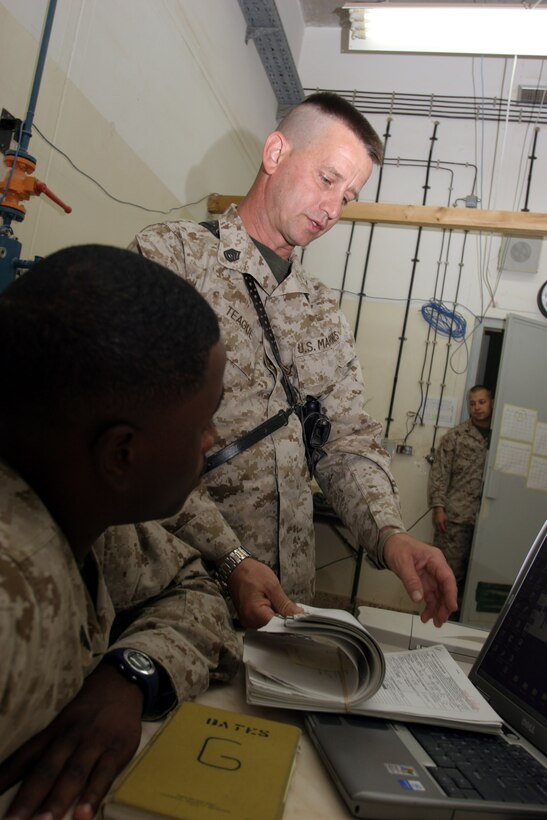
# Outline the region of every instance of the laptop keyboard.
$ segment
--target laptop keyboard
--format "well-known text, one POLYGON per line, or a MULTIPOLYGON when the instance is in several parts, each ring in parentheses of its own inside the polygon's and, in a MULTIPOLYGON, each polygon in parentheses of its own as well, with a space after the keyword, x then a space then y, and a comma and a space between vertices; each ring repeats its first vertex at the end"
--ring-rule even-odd
POLYGON ((456 730, 445 731, 440 727, 412 724, 407 724, 408 729, 425 749, 437 766, 426 768, 447 795, 460 798, 547 805, 547 773, 544 767, 522 747, 509 744, 500 736, 456 730))

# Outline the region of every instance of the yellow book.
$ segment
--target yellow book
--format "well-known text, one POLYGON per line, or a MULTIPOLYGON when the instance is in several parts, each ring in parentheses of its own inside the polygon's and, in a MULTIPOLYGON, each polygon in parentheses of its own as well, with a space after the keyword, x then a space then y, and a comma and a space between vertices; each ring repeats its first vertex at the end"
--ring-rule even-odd
POLYGON ((177 709, 112 789, 103 806, 103 816, 112 820, 127 820, 131 818, 179 818, 185 820, 278 820, 282 816, 301 731, 295 726, 186 701, 177 709))

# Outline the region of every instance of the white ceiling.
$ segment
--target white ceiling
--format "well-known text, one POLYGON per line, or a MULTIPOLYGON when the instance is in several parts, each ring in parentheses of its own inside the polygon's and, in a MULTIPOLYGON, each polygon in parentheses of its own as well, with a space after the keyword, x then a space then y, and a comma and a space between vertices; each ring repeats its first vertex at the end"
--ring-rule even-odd
MULTIPOLYGON (((313 0, 299 0, 306 26, 325 26, 335 27, 347 22, 347 12, 341 8, 346 0, 313 0)), ((478 0, 480 5, 505 5, 519 7, 524 5, 531 7, 537 4, 537 0, 478 0)), ((477 0, 434 0, 434 5, 451 5, 465 3, 472 4, 477 2, 477 0)), ((417 0, 394 0, 398 3, 417 4, 417 0)), ((389 0, 378 0, 379 4, 389 4, 389 0)), ((372 4, 376 0, 371 0, 372 4)))

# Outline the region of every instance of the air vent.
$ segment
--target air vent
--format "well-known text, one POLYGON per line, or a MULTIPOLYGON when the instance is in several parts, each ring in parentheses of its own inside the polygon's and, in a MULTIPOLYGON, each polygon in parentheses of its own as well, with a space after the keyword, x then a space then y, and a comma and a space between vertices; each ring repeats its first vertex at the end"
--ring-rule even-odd
POLYGON ((519 86, 518 93, 518 102, 536 105, 540 105, 547 104, 547 86, 519 86))
POLYGON ((517 236, 508 236, 503 239, 501 243, 498 264, 500 270, 518 273, 533 274, 538 273, 540 253, 542 249, 543 239, 517 236))

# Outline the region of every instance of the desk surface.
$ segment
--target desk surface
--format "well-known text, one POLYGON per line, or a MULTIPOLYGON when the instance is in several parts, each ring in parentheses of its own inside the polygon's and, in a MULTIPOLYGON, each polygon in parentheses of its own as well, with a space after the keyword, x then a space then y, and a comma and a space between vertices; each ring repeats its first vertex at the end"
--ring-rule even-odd
MULTIPOLYGON (((283 820, 347 820, 351 816, 321 762, 304 729, 303 713, 295 710, 286 710, 248 705, 245 700, 244 681, 244 672, 242 667, 232 684, 213 684, 209 690, 195 700, 198 702, 233 711, 294 724, 302 729, 296 764, 288 794, 283 820)), ((144 722, 140 748, 149 741, 161 724, 144 722)), ((0 816, 3 816, 16 787, 0 797, 0 816)), ((387 650, 396 649, 400 650, 401 646, 389 646, 383 643, 383 648, 387 650)), ((460 662, 459 664, 467 673, 472 665, 460 662)), ((69 820, 68 814, 64 820, 69 820)))
MULTIPOLYGON (((323 767, 304 730, 302 714, 297 711, 251 706, 245 703, 244 682, 244 673, 242 669, 231 684, 215 684, 195 701, 225 709, 289 723, 299 726, 302 730, 295 768, 289 789, 283 820, 347 820, 350 816, 343 802, 323 767)), ((149 741, 161 724, 144 722, 140 748, 149 741)), ((16 786, 0 797, 0 817, 3 817, 16 788, 16 786)), ((66 814, 65 820, 69 820, 70 815, 66 814)))

